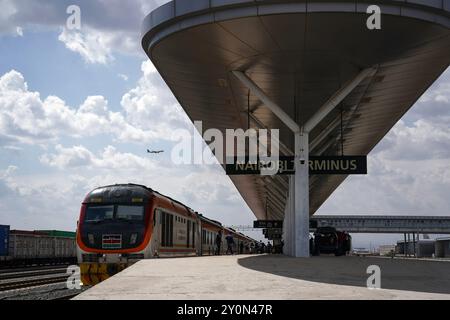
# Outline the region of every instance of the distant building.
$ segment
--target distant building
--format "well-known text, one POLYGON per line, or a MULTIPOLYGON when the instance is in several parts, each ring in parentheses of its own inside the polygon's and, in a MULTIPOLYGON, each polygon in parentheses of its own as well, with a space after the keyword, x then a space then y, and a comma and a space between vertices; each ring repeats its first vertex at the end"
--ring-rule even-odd
POLYGON ((383 245, 379 247, 379 252, 380 256, 386 256, 390 255, 392 251, 396 252, 396 245, 383 245))
POLYGON ((438 238, 440 239, 436 239, 435 248, 435 257, 438 258, 450 258, 450 238, 438 238))
POLYGON ((396 248, 396 254, 401 255, 405 255, 414 256, 416 251, 417 257, 432 257, 435 252, 435 240, 421 240, 416 242, 410 241, 398 241, 396 248))

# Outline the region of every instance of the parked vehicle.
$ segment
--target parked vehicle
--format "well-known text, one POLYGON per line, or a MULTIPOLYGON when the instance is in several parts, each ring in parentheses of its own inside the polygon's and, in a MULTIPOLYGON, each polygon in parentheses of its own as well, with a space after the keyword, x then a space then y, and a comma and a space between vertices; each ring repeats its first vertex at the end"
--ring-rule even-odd
POLYGON ((314 234, 314 241, 312 245, 310 242, 310 247, 313 246, 312 251, 313 255, 320 255, 321 253, 330 254, 335 254, 336 256, 340 256, 345 255, 351 251, 351 237, 349 233, 345 232, 338 231, 334 228, 330 227, 321 227, 323 228, 318 228, 314 234))
POLYGON ((367 256, 371 254, 370 250, 366 248, 354 248, 352 251, 352 255, 357 256, 367 256))

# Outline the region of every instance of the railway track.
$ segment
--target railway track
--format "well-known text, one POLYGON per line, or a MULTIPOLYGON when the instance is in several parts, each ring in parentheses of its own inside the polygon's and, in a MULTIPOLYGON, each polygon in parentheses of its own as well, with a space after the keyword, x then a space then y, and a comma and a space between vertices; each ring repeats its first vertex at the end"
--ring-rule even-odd
POLYGON ((3 270, 0 273, 0 300, 22 300, 33 299, 40 300, 69 300, 75 297, 87 288, 79 290, 72 290, 66 289, 66 282, 69 276, 66 272, 68 265, 57 265, 55 266, 48 266, 28 268, 3 270))
POLYGON ((28 272, 35 271, 39 271, 55 269, 62 269, 67 268, 71 265, 69 264, 57 264, 53 265, 37 266, 27 267, 23 267, 17 268, 19 267, 0 268, 0 276, 3 274, 13 273, 28 272))
POLYGON ((20 279, 21 280, 14 279, 14 281, 4 281, 0 282, 0 292, 15 290, 19 289, 23 289, 35 287, 45 285, 61 283, 65 283, 68 279, 68 275, 63 274, 65 275, 61 275, 53 277, 48 277, 44 278, 40 277, 20 279))
POLYGON ((15 279, 29 277, 35 277, 48 275, 63 274, 64 274, 67 268, 65 265, 64 267, 60 267, 49 269, 34 270, 28 271, 16 272, 0 273, 0 281, 5 280, 15 279))

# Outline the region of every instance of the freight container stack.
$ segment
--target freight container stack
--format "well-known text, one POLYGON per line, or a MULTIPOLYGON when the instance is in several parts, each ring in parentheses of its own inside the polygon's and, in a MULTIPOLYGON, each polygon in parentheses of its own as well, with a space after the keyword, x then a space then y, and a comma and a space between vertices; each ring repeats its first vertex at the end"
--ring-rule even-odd
POLYGON ((0 261, 6 258, 9 254, 9 237, 10 227, 8 226, 0 225, 0 261))
POLYGON ((76 236, 76 232, 54 231, 31 231, 11 230, 10 232, 8 226, 9 236, 2 237, 4 232, 0 232, 0 237, 4 238, 6 242, 6 249, 0 250, 2 254, 5 250, 2 260, 3 264, 14 265, 20 265, 56 263, 72 263, 76 262, 76 245, 75 240, 76 236))

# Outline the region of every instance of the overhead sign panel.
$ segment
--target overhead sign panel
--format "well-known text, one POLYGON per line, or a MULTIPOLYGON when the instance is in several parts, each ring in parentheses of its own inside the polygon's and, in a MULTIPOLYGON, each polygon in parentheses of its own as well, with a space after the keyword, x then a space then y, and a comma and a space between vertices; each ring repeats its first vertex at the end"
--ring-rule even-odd
POLYGON ((269 240, 278 240, 282 239, 282 235, 280 234, 272 234, 274 235, 270 235, 266 238, 269 240))
MULTIPOLYGON (((363 175, 367 174, 367 156, 310 156, 309 163, 310 175, 363 175)), ((295 157, 280 157, 279 160, 273 160, 269 159, 256 161, 252 162, 247 160, 243 162, 235 161, 234 164, 226 164, 226 171, 227 175, 260 175, 263 168, 273 168, 278 164, 278 175, 295 175, 295 157)))
POLYGON ((281 229, 283 226, 283 221, 271 220, 257 220, 259 221, 254 221, 254 228, 257 229, 273 229, 273 228, 277 229, 281 229))
POLYGON ((270 235, 268 236, 275 234, 282 234, 283 232, 284 231, 280 228, 276 228, 278 229, 263 229, 263 234, 266 235, 270 235))

